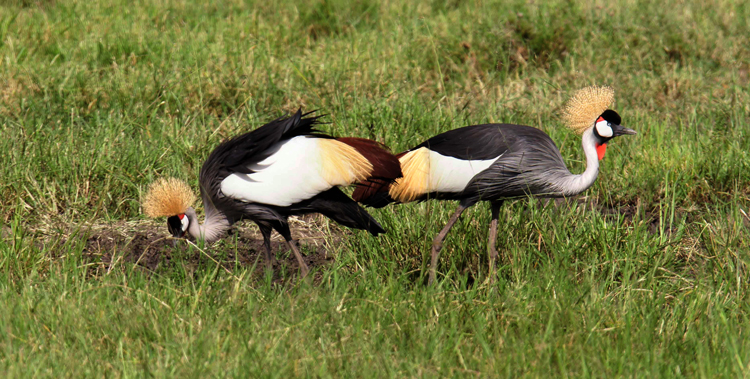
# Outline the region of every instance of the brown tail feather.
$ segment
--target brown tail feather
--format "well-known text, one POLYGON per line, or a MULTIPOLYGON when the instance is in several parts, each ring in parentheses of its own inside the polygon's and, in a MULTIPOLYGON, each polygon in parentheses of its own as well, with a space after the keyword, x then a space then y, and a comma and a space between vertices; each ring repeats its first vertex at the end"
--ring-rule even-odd
POLYGON ((388 193, 388 189, 392 181, 387 181, 375 178, 371 178, 361 183, 358 183, 356 188, 351 197, 356 201, 368 205, 368 200, 379 193, 388 193))
MULTIPOLYGON (((387 181, 371 178, 366 181, 359 184, 352 195, 353 199, 369 207, 381 208, 395 201, 390 197, 389 192, 390 187, 393 181, 387 181)), ((405 151, 394 156, 398 159, 409 151, 405 151)))
POLYGON ((357 201, 365 200, 378 192, 387 191, 389 185, 396 179, 402 177, 400 163, 397 157, 390 153, 384 145, 372 140, 357 138, 350 138, 338 138, 337 140, 355 148, 361 154, 373 165, 373 171, 371 175, 366 181, 359 183, 353 194, 353 198, 357 201))

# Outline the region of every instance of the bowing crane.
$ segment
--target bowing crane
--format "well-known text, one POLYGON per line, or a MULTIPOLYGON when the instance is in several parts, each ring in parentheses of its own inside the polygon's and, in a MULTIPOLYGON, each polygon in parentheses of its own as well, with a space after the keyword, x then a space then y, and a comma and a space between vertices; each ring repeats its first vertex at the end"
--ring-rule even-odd
POLYGON ((634 130, 621 126, 621 117, 610 108, 614 100, 614 91, 609 87, 592 86, 580 90, 568 101, 563 114, 568 127, 582 135, 582 144, 587 164, 583 174, 572 174, 567 168, 556 145, 546 133, 533 127, 507 124, 490 124, 469 126, 449 131, 431 138, 419 145, 398 155, 404 176, 393 183, 371 182, 356 188, 353 198, 368 206, 381 207, 393 202, 403 203, 430 199, 459 200, 458 208, 432 242, 429 284, 434 284, 438 259, 444 239, 464 210, 480 201, 490 201, 492 215, 489 232, 488 251, 491 278, 497 256, 496 239, 499 211, 504 200, 528 196, 551 197, 566 197, 578 194, 589 188, 597 178, 600 160, 604 157, 607 144, 613 137, 636 134, 634 130))
POLYGON ((204 224, 199 224, 193 204, 196 198, 186 183, 174 178, 162 178, 151 184, 143 202, 144 213, 150 217, 167 217, 168 229, 175 238, 183 238, 186 234, 195 239, 202 239, 209 243, 216 241, 236 222, 246 218, 257 224, 264 239, 264 255, 267 268, 272 266, 270 237, 274 229, 281 234, 297 259, 303 276, 309 271, 295 242, 292 238, 287 220, 289 216, 311 213, 320 213, 347 227, 366 230, 375 236, 385 232, 379 223, 361 207, 338 188, 367 180, 377 183, 386 184, 401 176, 399 161, 380 144, 371 140, 356 138, 333 138, 314 129, 320 116, 311 117, 298 111, 290 117, 277 119, 255 130, 225 141, 213 150, 200 171, 199 185, 205 213, 204 224))

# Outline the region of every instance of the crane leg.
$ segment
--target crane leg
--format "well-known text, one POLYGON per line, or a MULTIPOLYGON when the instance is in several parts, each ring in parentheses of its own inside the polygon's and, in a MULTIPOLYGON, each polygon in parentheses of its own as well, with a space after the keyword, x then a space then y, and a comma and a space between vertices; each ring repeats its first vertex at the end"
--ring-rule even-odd
POLYGON ((489 232, 488 243, 489 271, 489 275, 490 283, 494 283, 495 278, 494 273, 495 265, 498 255, 496 248, 496 242, 497 230, 499 215, 500 208, 503 202, 504 201, 492 201, 491 204, 491 211, 492 215, 489 232))
POLYGON ((307 265, 304 261, 296 242, 292 239, 290 230, 288 224, 285 223, 278 225, 277 224, 276 229, 284 238, 287 244, 293 252, 298 262, 300 269, 302 277, 306 277, 309 272, 309 269, 307 265))
POLYGON ((440 252, 442 248, 443 241, 450 230, 456 222, 466 207, 462 205, 459 205, 455 213, 451 217, 446 225, 434 239, 433 241, 431 253, 431 264, 429 272, 428 286, 434 284, 436 277, 436 268, 440 252))
POLYGON ((273 230, 272 226, 265 224, 258 223, 259 228, 264 239, 264 255, 265 265, 267 270, 272 270, 274 261, 271 248, 271 235, 273 230))
POLYGON ((297 245, 297 241, 291 240, 293 239, 288 239, 286 242, 294 253, 300 267, 302 277, 306 277, 309 272, 309 268, 306 263, 305 263, 297 245))

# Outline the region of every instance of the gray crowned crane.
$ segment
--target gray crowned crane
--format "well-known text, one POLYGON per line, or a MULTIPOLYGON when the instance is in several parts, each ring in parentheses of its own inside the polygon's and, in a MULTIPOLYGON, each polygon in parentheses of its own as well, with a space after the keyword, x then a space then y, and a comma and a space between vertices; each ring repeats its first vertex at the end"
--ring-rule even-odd
POLYGON ((583 174, 572 174, 567 168, 556 145, 546 133, 533 127, 507 124, 490 124, 469 126, 449 131, 433 137, 417 146, 398 155, 404 176, 393 183, 372 182, 357 188, 352 197, 368 206, 381 207, 393 202, 402 203, 432 199, 459 200, 458 208, 445 226, 433 240, 428 284, 434 283, 437 263, 444 239, 464 210, 480 201, 490 201, 492 216, 489 231, 488 251, 491 281, 497 256, 496 241, 499 211, 504 200, 528 196, 551 197, 566 197, 576 195, 588 189, 597 178, 600 160, 604 157, 607 144, 613 137, 637 133, 620 125, 621 117, 610 108, 614 100, 614 91, 609 87, 592 86, 580 90, 570 99, 564 109, 564 118, 569 128, 582 135, 582 144, 587 164, 583 174))
POLYGON ((310 118, 298 111, 290 117, 277 119, 255 130, 235 137, 222 143, 211 152, 201 169, 199 181, 205 216, 203 224, 199 223, 193 204, 196 198, 186 182, 173 178, 162 178, 151 184, 143 200, 143 212, 150 217, 167 217, 168 228, 173 237, 182 238, 187 234, 194 239, 202 239, 209 243, 216 241, 236 222, 245 219, 252 220, 257 224, 264 239, 264 254, 267 268, 272 266, 271 237, 273 229, 281 234, 297 259, 303 276, 308 273, 308 269, 291 235, 287 219, 292 215, 319 213, 347 227, 366 230, 375 236, 385 231, 378 222, 354 201, 338 188, 367 180, 384 185, 402 176, 398 159, 377 142, 358 138, 333 138, 314 129, 320 116, 310 118))

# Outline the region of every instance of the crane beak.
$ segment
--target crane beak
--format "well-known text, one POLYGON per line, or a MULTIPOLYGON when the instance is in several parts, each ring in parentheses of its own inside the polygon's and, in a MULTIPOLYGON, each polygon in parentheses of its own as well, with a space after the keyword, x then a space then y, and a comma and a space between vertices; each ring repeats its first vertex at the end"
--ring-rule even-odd
POLYGON ((180 240, 185 238, 186 232, 183 228, 182 221, 179 216, 173 216, 169 217, 167 221, 168 229, 173 238, 172 241, 173 247, 179 246, 180 240))
POLYGON ((613 125, 613 132, 614 136, 627 135, 635 135, 638 133, 634 130, 620 125, 613 125))
POLYGON ((172 235, 172 241, 173 247, 177 247, 179 244, 181 240, 185 238, 185 232, 184 232, 180 229, 174 229, 170 228, 170 231, 172 235))

